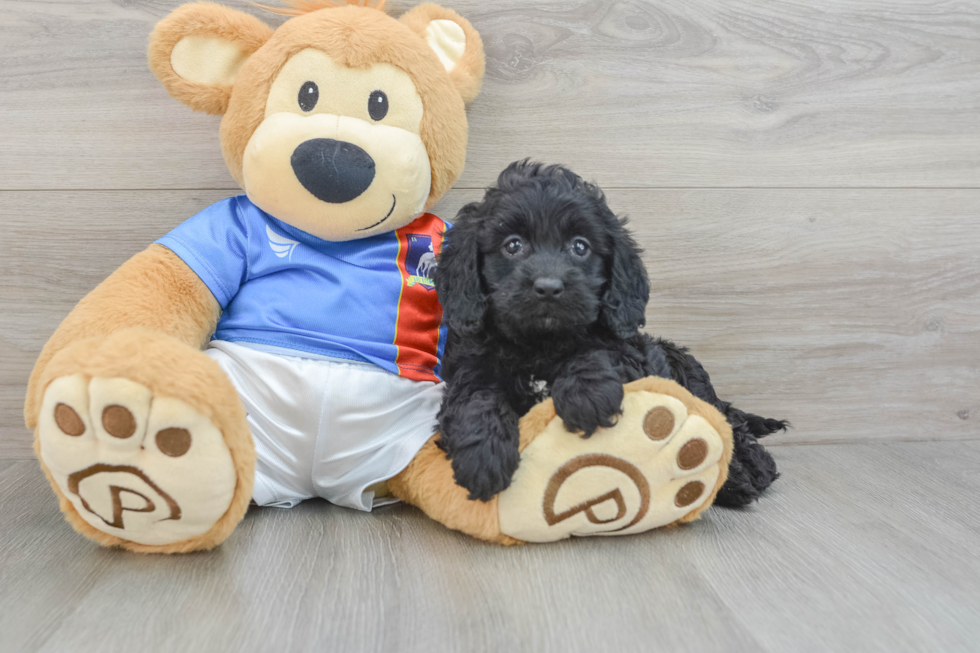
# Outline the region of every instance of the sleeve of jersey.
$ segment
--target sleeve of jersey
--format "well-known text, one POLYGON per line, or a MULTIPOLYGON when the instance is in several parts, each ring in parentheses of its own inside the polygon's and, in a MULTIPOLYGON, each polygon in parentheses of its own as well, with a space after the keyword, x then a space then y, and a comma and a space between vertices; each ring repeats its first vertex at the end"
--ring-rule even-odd
POLYGON ((239 211, 237 198, 228 198, 209 207, 187 220, 156 242, 171 250, 187 264, 206 285, 224 310, 246 279, 247 272, 248 242, 247 225, 239 211))

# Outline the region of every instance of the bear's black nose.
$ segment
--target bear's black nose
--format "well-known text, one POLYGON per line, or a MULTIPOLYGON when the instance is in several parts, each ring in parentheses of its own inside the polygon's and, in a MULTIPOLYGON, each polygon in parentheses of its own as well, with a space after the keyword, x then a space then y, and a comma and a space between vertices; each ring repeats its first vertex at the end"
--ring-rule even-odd
POLYGON ((306 189, 321 201, 332 203, 344 203, 359 197, 371 184, 375 175, 375 162, 365 150, 351 143, 331 139, 319 138, 305 141, 296 148, 291 157, 291 164, 297 178, 306 189))

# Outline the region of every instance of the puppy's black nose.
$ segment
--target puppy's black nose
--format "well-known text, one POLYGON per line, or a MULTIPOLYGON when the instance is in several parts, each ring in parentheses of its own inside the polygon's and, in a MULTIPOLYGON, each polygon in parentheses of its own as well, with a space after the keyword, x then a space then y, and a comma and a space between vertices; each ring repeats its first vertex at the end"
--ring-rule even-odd
POLYGON ((308 191, 322 201, 330 203, 344 203, 359 197, 371 184, 375 175, 375 162, 365 150, 351 143, 322 138, 306 140, 296 148, 291 158, 291 164, 297 178, 308 191))
POLYGON ((535 280, 533 287, 535 293, 539 298, 546 299, 556 299, 561 296, 564 290, 564 284, 560 279, 548 277, 542 277, 535 280))

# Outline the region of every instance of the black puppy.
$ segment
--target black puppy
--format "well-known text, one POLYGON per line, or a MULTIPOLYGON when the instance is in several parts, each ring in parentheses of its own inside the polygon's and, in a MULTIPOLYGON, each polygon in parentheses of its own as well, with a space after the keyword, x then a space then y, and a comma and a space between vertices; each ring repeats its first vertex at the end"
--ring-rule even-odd
POLYGON ((488 500, 508 486, 519 462, 519 417, 550 394, 566 428, 589 438, 598 428, 612 426, 621 410, 624 384, 651 375, 672 379, 721 411, 734 428, 734 452, 728 479, 717 496, 716 504, 741 506, 757 498, 778 476, 773 459, 755 439, 786 427, 785 422, 745 413, 718 398, 705 370, 687 350, 637 331, 644 323, 649 286, 640 251, 620 220, 610 210, 600 189, 563 167, 520 161, 506 168, 482 201, 463 206, 445 240, 434 282, 450 329, 443 369, 448 388, 439 415, 440 445, 451 459, 457 483, 470 491, 470 499, 488 500))

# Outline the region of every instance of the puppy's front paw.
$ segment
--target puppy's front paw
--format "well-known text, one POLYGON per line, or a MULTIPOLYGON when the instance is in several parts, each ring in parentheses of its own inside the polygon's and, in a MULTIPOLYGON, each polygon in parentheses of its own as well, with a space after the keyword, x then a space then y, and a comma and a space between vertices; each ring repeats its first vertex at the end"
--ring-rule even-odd
POLYGON ((497 394, 487 391, 476 391, 460 402, 446 401, 439 421, 443 431, 438 443, 451 460, 456 483, 469 491, 469 500, 488 501, 501 491, 508 487, 519 462, 519 440, 520 436, 518 416, 497 394))
POLYGON ((469 500, 488 501, 509 486, 519 463, 519 454, 517 445, 511 446, 498 440, 484 440, 477 444, 455 451, 452 456, 452 466, 457 484, 469 491, 469 500))
POLYGON ((567 430, 581 433, 587 438, 594 434, 598 428, 609 428, 615 425, 617 416, 621 413, 624 394, 623 384, 615 379, 594 380, 587 382, 580 379, 560 379, 555 382, 552 392, 556 412, 562 419, 567 430))

